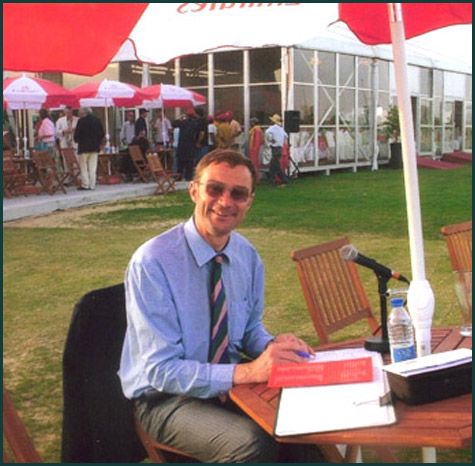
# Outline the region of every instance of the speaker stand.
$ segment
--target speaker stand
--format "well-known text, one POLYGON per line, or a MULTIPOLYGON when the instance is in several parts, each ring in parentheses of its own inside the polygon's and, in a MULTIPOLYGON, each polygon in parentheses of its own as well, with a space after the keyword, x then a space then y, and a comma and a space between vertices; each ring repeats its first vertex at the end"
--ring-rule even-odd
POLYGON ((291 177, 290 172, 290 165, 287 169, 287 170, 289 177, 293 178, 297 178, 299 177, 301 173, 297 163, 294 161, 291 155, 291 145, 289 141, 288 148, 288 156, 289 160, 293 166, 295 170, 292 175, 291 177))

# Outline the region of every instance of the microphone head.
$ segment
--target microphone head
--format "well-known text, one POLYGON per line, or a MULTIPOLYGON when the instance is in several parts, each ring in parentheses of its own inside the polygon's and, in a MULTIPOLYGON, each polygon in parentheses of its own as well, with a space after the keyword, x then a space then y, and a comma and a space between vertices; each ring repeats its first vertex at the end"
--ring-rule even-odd
POLYGON ((357 258, 358 254, 358 250, 351 244, 347 245, 345 245, 340 248, 340 256, 343 260, 348 262, 352 262, 357 258))

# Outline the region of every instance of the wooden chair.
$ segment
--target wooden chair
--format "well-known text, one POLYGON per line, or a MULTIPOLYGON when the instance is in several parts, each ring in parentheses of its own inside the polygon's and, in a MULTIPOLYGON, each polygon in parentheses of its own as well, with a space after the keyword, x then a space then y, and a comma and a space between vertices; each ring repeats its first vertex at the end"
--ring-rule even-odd
POLYGON ((3 463, 10 463, 14 462, 21 463, 43 463, 27 432, 25 427, 20 418, 6 390, 5 386, 3 386, 3 434, 4 438, 3 463), (5 445, 8 445, 8 451, 5 450, 5 445))
POLYGON ((75 306, 66 342, 63 358, 63 436, 62 463, 122 463, 141 462, 148 454, 154 462, 168 462, 161 451, 187 456, 185 454, 160 443, 149 437, 135 418, 133 401, 125 398, 117 372, 120 366, 121 352, 126 329, 125 289, 123 283, 91 291, 84 295, 75 306))
POLYGON ((465 222, 442 227, 441 232, 445 237, 452 265, 454 271, 465 270, 472 270, 472 220, 465 222))
POLYGON ((170 192, 176 192, 176 188, 175 183, 179 174, 169 172, 165 170, 158 155, 156 154, 148 154, 147 156, 148 166, 149 172, 151 176, 158 185, 156 190, 153 194, 166 194, 170 192))
MULTIPOLYGON (((329 335, 362 319, 366 318, 373 334, 379 330, 380 326, 373 313, 355 264, 351 262, 345 262, 340 256, 339 248, 350 243, 349 238, 341 238, 336 240, 291 252, 291 258, 295 261, 303 292, 312 321, 320 340, 321 344, 330 344, 329 335)), ((355 462, 359 451, 359 446, 347 446, 343 461, 333 445, 319 446, 330 462, 355 462)), ((399 462, 389 448, 382 446, 374 449, 378 454, 382 462, 399 462)))
POLYGON ((344 245, 350 244, 348 238, 341 238, 333 241, 292 252, 291 257, 296 263, 298 274, 308 309, 314 326, 322 344, 329 344, 329 335, 366 317, 373 334, 381 327, 375 318, 356 267, 354 263, 345 261, 340 257, 339 250, 344 245))
POLYGON ((81 174, 79 163, 77 157, 73 148, 62 148, 61 152, 65 168, 69 176, 72 181, 77 187, 82 185, 80 177, 80 172, 81 174))
POLYGON ((18 170, 12 158, 10 157, 6 157, 4 152, 3 165, 3 192, 5 196, 9 198, 16 194, 20 194, 27 181, 27 177, 26 173, 23 173, 18 170))
POLYGON ((149 172, 148 165, 143 156, 140 147, 137 145, 129 145, 128 149, 131 158, 137 171, 139 179, 143 181, 144 183, 148 183, 150 174, 149 172))
POLYGON ((64 183, 69 174, 66 172, 58 170, 56 166, 55 161, 48 151, 34 151, 32 154, 33 160, 37 171, 38 177, 44 191, 51 195, 55 194, 60 188, 66 195, 67 193, 64 183))

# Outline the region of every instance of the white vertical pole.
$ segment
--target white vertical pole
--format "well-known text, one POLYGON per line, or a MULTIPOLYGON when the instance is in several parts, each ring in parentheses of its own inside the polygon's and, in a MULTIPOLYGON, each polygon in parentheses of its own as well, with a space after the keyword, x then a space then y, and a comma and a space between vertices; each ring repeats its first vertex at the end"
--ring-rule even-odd
MULTIPOLYGON (((418 357, 430 354, 431 328, 434 305, 434 295, 425 275, 425 267, 419 191, 414 134, 405 46, 405 37, 401 3, 388 3, 394 64, 401 133, 403 163, 411 258, 412 272, 412 281, 409 288, 408 299, 408 307, 413 321, 416 334, 418 357)), ((436 462, 436 452, 434 448, 422 448, 424 462, 436 462)))

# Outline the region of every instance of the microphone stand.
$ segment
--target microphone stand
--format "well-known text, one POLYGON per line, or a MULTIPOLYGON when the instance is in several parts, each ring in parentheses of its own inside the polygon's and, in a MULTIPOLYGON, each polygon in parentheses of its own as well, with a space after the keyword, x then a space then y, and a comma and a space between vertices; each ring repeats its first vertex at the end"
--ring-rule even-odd
POLYGON ((382 276, 375 272, 375 274, 378 280, 378 291, 380 298, 380 306, 381 322, 382 336, 374 336, 367 338, 363 347, 369 351, 375 351, 383 354, 385 353, 389 353, 389 342, 387 324, 387 295, 388 287, 387 285, 390 278, 382 276))

